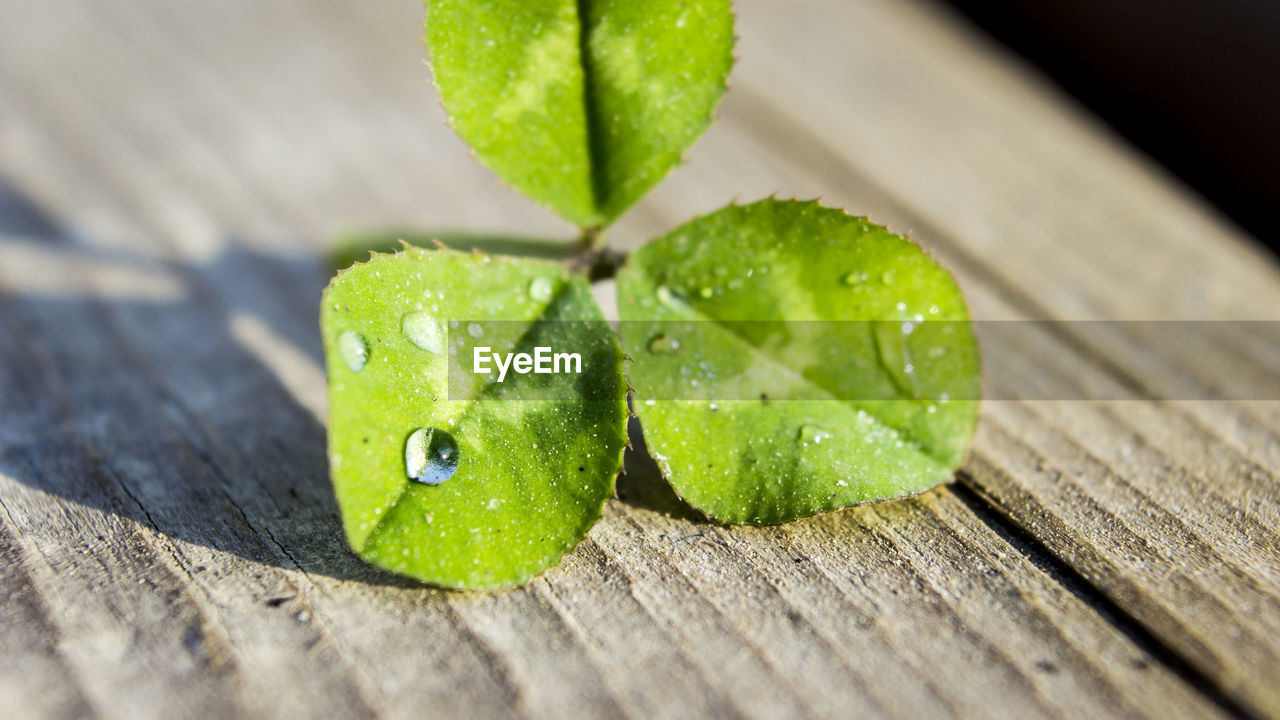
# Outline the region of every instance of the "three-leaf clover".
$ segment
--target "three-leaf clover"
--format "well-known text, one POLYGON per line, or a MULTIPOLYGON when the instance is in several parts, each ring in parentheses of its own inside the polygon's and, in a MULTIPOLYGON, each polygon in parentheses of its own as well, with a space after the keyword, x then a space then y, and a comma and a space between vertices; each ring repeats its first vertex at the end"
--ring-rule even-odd
POLYGON ((601 231, 663 177, 709 124, 732 64, 733 18, 728 0, 430 0, 426 30, 436 82, 453 127, 503 179, 583 228, 569 263, 407 246, 340 271, 325 292, 321 318, 329 378, 331 475, 349 543, 364 560, 442 587, 478 589, 520 585, 554 564, 587 533, 611 495, 626 441, 628 387, 649 447, 674 490, 710 517, 730 523, 776 523, 848 505, 918 493, 946 480, 963 459, 977 419, 978 355, 963 297, 953 278, 915 244, 867 221, 809 202, 771 200, 726 208, 688 223, 622 259, 604 246, 601 231), (588 277, 616 272, 621 316, 615 335, 591 297, 588 277), (529 358, 555 347, 581 360, 574 372, 531 371, 529 358), (500 373, 480 366, 481 350, 508 353, 500 373))

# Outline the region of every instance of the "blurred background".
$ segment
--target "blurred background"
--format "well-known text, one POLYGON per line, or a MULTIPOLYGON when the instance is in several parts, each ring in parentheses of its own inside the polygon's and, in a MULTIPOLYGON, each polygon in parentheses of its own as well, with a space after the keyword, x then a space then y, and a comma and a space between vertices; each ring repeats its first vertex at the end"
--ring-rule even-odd
POLYGON ((1025 57, 1137 145, 1183 179, 1273 250, 1280 249, 1280 4, 1271 0, 1014 0, 948 0, 991 35, 1025 57))
MULTIPOLYGON (((690 516, 655 475, 632 474, 583 548, 529 589, 481 598, 425 591, 376 574, 348 551, 327 477, 325 375, 316 315, 334 240, 350 230, 464 231, 570 239, 576 229, 500 183, 447 126, 425 63, 421 0, 0 0, 0 599, 0 717, 390 717, 510 715, 607 717, 843 717, 864 706, 903 718, 988 714, 997 701, 1014 717, 1232 717, 1280 715, 1280 583, 1265 541, 1277 535, 1278 404, 989 404, 960 484, 894 506, 869 506, 784 527, 729 532, 690 516)), ((917 239, 955 275, 977 320, 1280 320, 1280 264, 1251 237, 1276 243, 1277 13, 1275 0, 1008 0, 736 0, 739 61, 716 122, 676 170, 608 231, 624 250, 729 202, 770 196, 817 198, 917 239)), ((1101 392, 1143 390, 1158 376, 1213 391, 1225 376, 1273 373, 1275 346, 1240 323, 1214 323, 1219 362, 1154 363, 1119 331, 1093 341, 1059 321, 1044 360, 1017 354, 1029 377, 1097 366, 1110 378, 1101 392)))
MULTIPOLYGON (((1034 315, 1078 319, 1253 319, 1271 312, 1253 299, 1270 290, 1275 279, 1257 273, 1260 243, 1275 242, 1278 94, 1271 90, 1277 52, 1275 10, 1263 3, 1127 2, 1123 10, 1091 0, 1019 4, 997 0, 809 0, 791 3, 737 0, 738 61, 716 122, 675 171, 609 229, 611 244, 625 250, 727 202, 769 196, 819 198, 916 238, 961 274, 977 316, 999 320, 1007 310, 972 293, 980 287, 1026 288, 1016 302, 1034 315)), ((100 273, 107 259, 136 266, 163 259, 198 268, 240 250, 295 258, 323 283, 319 262, 339 237, 354 232, 471 232, 569 239, 577 230, 501 183, 449 128, 429 77, 420 0, 262 0, 258 2, 133 0, 108 6, 83 0, 5 0, 0 18, 0 249, 26 258, 12 263, 12 287, 49 293, 79 292, 57 274, 37 275, 26 270, 54 236, 99 255, 87 266, 100 273)))

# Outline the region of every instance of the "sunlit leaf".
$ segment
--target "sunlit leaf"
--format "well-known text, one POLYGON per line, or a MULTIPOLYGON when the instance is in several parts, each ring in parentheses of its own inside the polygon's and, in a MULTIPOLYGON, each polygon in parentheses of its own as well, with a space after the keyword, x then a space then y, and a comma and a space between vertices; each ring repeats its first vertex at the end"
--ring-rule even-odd
POLYGON ((334 487, 349 543, 366 561, 439 586, 474 589, 519 585, 549 567, 583 538, 612 492, 625 439, 625 398, 620 351, 581 277, 549 262, 410 248, 398 255, 380 255, 340 273, 324 293, 322 319, 330 398, 329 454, 334 487), (517 349, 540 345, 570 349, 582 355, 581 373, 510 377, 503 386, 536 381, 539 400, 509 399, 486 379, 450 384, 449 359, 461 340, 475 341, 483 326, 507 328, 506 337, 517 349))
POLYGON ((627 369, 648 445, 671 484, 683 498, 712 517, 728 522, 777 523, 843 506, 919 493, 948 479, 964 457, 976 423, 980 382, 978 353, 963 297, 953 278, 915 244, 867 221, 813 203, 770 201, 729 207, 685 225, 634 252, 618 278, 623 346, 636 362, 627 369))
POLYGON ((335 270, 344 269, 358 262, 368 261, 373 254, 399 252, 406 244, 431 250, 440 245, 459 251, 478 251, 522 257, 563 259, 571 256, 580 249, 576 239, 554 239, 455 231, 427 231, 404 229, 398 230, 368 231, 351 233, 338 237, 329 253, 330 267, 335 270))
POLYGON ((427 38, 435 80, 452 125, 484 161, 514 187, 583 227, 601 226, 621 214, 681 160, 682 155, 711 122, 713 108, 725 90, 732 59, 733 19, 728 0, 431 0, 427 4, 427 38))

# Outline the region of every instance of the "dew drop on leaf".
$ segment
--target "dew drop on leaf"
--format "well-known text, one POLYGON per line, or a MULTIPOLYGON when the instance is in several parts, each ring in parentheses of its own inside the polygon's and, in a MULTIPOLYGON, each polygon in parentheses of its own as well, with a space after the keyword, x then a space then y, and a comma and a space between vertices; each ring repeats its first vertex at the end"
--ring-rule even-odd
POLYGON ((881 366, 886 370, 897 389, 907 398, 919 399, 922 395, 917 378, 914 373, 915 368, 911 350, 908 344, 909 332, 904 332, 903 326, 895 322, 880 321, 872 323, 876 349, 881 366))
POLYGON ((459 460, 459 452, 457 444, 453 437, 446 432, 437 428, 419 428, 409 435, 405 448, 406 475, 412 480, 429 485, 438 485, 449 479, 456 471, 459 460))
POLYGON ((477 323, 473 322, 468 324, 467 329, 467 333, 473 338, 479 338, 483 336, 483 328, 477 323))
POLYGON ((405 316, 402 322, 402 332, 411 343, 421 349, 434 354, 440 354, 446 345, 444 329, 434 316, 427 312, 414 312, 405 316))
POLYGON ((650 353, 655 354, 671 354, 677 351, 680 345, 678 339, 669 337, 664 334, 657 334, 649 342, 647 346, 650 353))
POLYGON ((367 343, 361 335, 354 331, 345 331, 338 338, 337 343, 338 351, 343 360, 351 370, 357 372, 364 368, 369 356, 367 343))
POLYGON ((822 441, 832 437, 831 433, 811 425, 803 425, 800 429, 798 436, 798 441, 802 444, 821 444, 822 441))
POLYGON ((866 281, 868 277, 865 272, 854 271, 845 275, 842 280, 845 285, 852 286, 858 285, 866 281))
POLYGON ((552 298, 553 292, 553 286, 550 279, 543 276, 535 277, 530 283, 529 288, 529 294, 535 301, 546 302, 552 298))
POLYGON ((688 309, 688 304, 683 297, 677 292, 665 286, 660 286, 654 291, 660 302, 673 309, 682 311, 688 309))

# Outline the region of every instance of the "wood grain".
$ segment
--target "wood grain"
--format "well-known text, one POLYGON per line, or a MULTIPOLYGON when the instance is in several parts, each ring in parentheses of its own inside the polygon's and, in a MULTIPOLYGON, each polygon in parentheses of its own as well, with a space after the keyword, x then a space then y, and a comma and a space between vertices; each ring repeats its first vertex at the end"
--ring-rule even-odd
MULTIPOLYGON (((567 236, 571 229, 497 184, 444 125, 419 50, 421 11, 417 4, 265 1, 248 8, 210 1, 102 6, 78 0, 13 0, 0 9, 0 590, 0 717, 563 717, 1280 716, 1280 486, 1277 404, 1142 401, 1151 370, 1126 352, 1126 338, 1081 337, 1064 324, 1034 340, 1054 349, 1053 374, 1087 370, 1099 387, 1139 399, 1105 403, 988 403, 972 456, 956 484, 904 502, 858 508, 772 528, 722 528, 697 519, 636 452, 602 521, 562 565, 523 589, 495 595, 444 593, 377 572, 347 551, 326 475, 324 390, 316 318, 326 243, 343 228, 401 226, 567 236)), ((955 270, 979 318, 1277 319, 1280 271, 1245 238, 1034 76, 938 7, 925 2, 739 2, 740 64, 720 122, 678 171, 618 225, 614 237, 623 248, 739 196, 814 194, 912 234, 955 270)), ((1222 360, 1243 371, 1270 367, 1272 346, 1224 326, 1222 360)), ((1161 370, 1211 388, 1220 365, 1189 358, 1189 367, 1161 370)))

